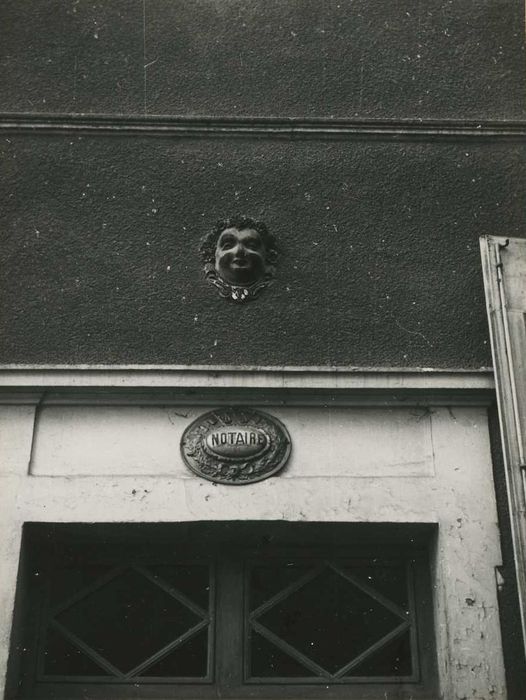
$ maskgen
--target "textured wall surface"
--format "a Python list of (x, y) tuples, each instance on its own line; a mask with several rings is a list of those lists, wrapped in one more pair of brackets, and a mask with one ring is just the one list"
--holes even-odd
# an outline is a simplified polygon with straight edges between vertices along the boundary
[[(1, 289), (3, 309), (0, 361), (11, 362), (258, 364), (477, 367), (490, 364), (478, 239), (481, 234), (523, 235), (526, 194), (516, 186), (526, 178), (524, 148), (512, 142), (417, 142), (227, 138), (33, 135), (9, 135), (0, 146), (4, 175), (0, 188), (3, 209)], [(277, 236), (281, 251), (276, 282), (252, 303), (236, 306), (219, 297), (215, 289), (205, 282), (198, 250), (200, 241), (218, 219), (238, 211), (262, 218)]]
[[(196, 479), (181, 458), (180, 447), (183, 431), (203, 413), (202, 407), (180, 409), (133, 407), (99, 407), (94, 411), (92, 406), (46, 406), (41, 410), (34, 438), (30, 471), (33, 476), (66, 476), (74, 470), (74, 475), (119, 475), (124, 476), (167, 475), (180, 479)], [(296, 408), (272, 409), (272, 415), (286, 424), (294, 449), (280, 478), (315, 477), (323, 470), (324, 477), (378, 478), (382, 477), (399, 478), (432, 477), (436, 475), (429, 415), (414, 408), (398, 409), (368, 409), (360, 408), (311, 408), (300, 411)], [(316, 449), (312, 448), (312, 435), (316, 435)]]
[[(501, 131), (525, 115), (524, 9), (520, 0), (434, 0), (418, 1), (314, 0), (111, 0), (6, 0), (0, 4), (0, 94), (1, 298), (0, 363), (129, 363), (156, 364), (410, 366), (475, 368), (491, 364), (477, 238), (484, 234), (521, 236), (524, 232), (524, 142)], [(276, 283), (255, 302), (235, 309), (204, 283), (197, 247), (218, 218), (241, 212), (264, 220), (278, 238), (281, 250)], [(293, 117), (316, 133), (274, 133)], [(355, 125), (359, 133), (328, 133), (341, 119)], [(390, 135), (369, 133), (383, 120), (389, 120)], [(184, 124), (200, 133), (176, 132)]]
[[(358, 366), (476, 368), (491, 364), (478, 243), (480, 234), (525, 236), (525, 127), (526, 117), (523, 0), (173, 0), (4, 0), (0, 5), (0, 363), (103, 363)], [(321, 421), (296, 421), (305, 459), (292, 461), (285, 477), (234, 491), (171, 472), (178, 434), (154, 450), (143, 441), (145, 428), (175, 429), (167, 407), (114, 412), (109, 422), (107, 412), (93, 406), (91, 417), (74, 410), (11, 406), (1, 412), (4, 481), (0, 572), (3, 609), (12, 610), (23, 521), (264, 519), (305, 520), (332, 521), (438, 522), (435, 610), (439, 669), (444, 698), (505, 698), (494, 571), (500, 555), (485, 413), (480, 409), (441, 410), (398, 431), (392, 412), (351, 432), (348, 420), (330, 427), (325, 439), (334, 438), (332, 463), (316, 469)], [(280, 254), (276, 283), (252, 304), (237, 307), (224, 301), (203, 279), (198, 244), (218, 218), (237, 212), (262, 218), (279, 240)], [(509, 698), (522, 698), (523, 652), (517, 628), (507, 523), (503, 517), (506, 583), (501, 599)], [(339, 451), (346, 432), (356, 453), (366, 449), (371, 461), (347, 463)], [(0, 677), (5, 669), (10, 621), (6, 615), (0, 627)], [(117, 436), (139, 448), (132, 457), (109, 441)], [(282, 132), (296, 118), (316, 133)], [(345, 121), (356, 131), (337, 136), (329, 131)], [(501, 517), (504, 489), (495, 464)], [(185, 125), (202, 131), (183, 135), (175, 130)], [(240, 135), (263, 125), (266, 133)]]
[(4, 28), (0, 50), (0, 89), (3, 111), (21, 112), (159, 114), (279, 117), (474, 119), (520, 118), (525, 115), (523, 8), (519, 0), (407, 0), (403, 2), (359, 0), (199, 0), (3, 0), (0, 10), (0, 25)]
[[(125, 522), (175, 522), (247, 520), (377, 523), (427, 523), (438, 524), (433, 596), (440, 696), (449, 700), (468, 698), (505, 700), (505, 688), (494, 567), (501, 562), (485, 408), (434, 408), (385, 410), (375, 409), (368, 419), (356, 410), (334, 412), (335, 421), (352, 427), (356, 440), (345, 474), (338, 449), (316, 460), (302, 461), (301, 454), (319, 455), (318, 429), (300, 431), (301, 424), (317, 425), (311, 409), (271, 409), (271, 413), (287, 420), (298, 454), (285, 469), (289, 477), (277, 476), (259, 483), (233, 487), (205, 481), (184, 473), (176, 450), (152, 453), (149, 426), (177, 436), (182, 423), (191, 421), (193, 408), (183, 422), (187, 407), (178, 405), (178, 417), (166, 406), (142, 406), (142, 433), (135, 422), (120, 418), (129, 409), (118, 406), (83, 405), (83, 413), (62, 411), (64, 431), (58, 434), (47, 416), (36, 414), (34, 427), (25, 406), (2, 406), (0, 425), (17, 423), (20, 429), (7, 434), (3, 444), (10, 456), (9, 473), (3, 476), (3, 496), (6, 506), (0, 513), (5, 520), (0, 543), (2, 562), (2, 601), (6, 610), (12, 610), (22, 523)], [(122, 473), (122, 455), (116, 449), (108, 450), (107, 438), (97, 429), (102, 421), (121, 423), (114, 441), (138, 446), (144, 465), (143, 475)], [(32, 459), (44, 456), (45, 442), (54, 442), (61, 475), (28, 474)], [(424, 473), (403, 475), (399, 467), (408, 460), (407, 441), (421, 447), (433, 467)], [(106, 473), (88, 475), (71, 455), (72, 437), (85, 448), (85, 463), (106, 464)], [(354, 469), (361, 459), (384, 465), (382, 474), (358, 475)], [(7, 641), (10, 619), (0, 622), (0, 640)], [(5, 667), (5, 642), (0, 650), (0, 685)], [(335, 424), (334, 438), (342, 434)]]

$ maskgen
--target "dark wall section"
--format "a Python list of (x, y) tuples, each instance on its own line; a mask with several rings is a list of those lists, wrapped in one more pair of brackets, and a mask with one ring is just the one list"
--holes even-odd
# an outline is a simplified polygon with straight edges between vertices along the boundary
[(2, 0), (0, 7), (1, 44), (0, 49), (0, 87), (2, 112), (146, 114), (368, 119), (517, 119), (525, 116), (524, 9), (520, 0), (424, 0), (385, 1), (355, 0), (53, 0)]
[[(11, 135), (1, 143), (3, 220), (0, 283), (3, 311), (0, 362), (261, 364), (460, 367), (473, 368), (491, 364), (478, 245), (480, 234), (524, 236), (525, 190), (515, 186), (526, 177), (525, 147), (509, 142), (418, 142), (212, 138)], [(276, 282), (255, 301), (238, 307), (219, 297), (215, 289), (205, 282), (198, 252), (200, 240), (220, 217), (239, 211), (263, 219), (277, 236), (281, 250)]]
[[(229, 117), (377, 120), (442, 120), (486, 122), (520, 119), (525, 117), (524, 10), (521, 0), (407, 0), (403, 2), (356, 0), (4, 0), (0, 5), (0, 91), (2, 235), (0, 363), (133, 363), (478, 367), (490, 364), (478, 247), (480, 234), (523, 235), (525, 193), (516, 184), (524, 181), (524, 145), (495, 137), (421, 139), (414, 128), (405, 141), (359, 138), (328, 139), (320, 129), (313, 139), (271, 136), (271, 127), (261, 138), (224, 135), (187, 137), (95, 132), (78, 137), (70, 115), (120, 117), (209, 117), (217, 121)], [(238, 212), (262, 218), (279, 238), (281, 250), (276, 283), (255, 302), (234, 308), (205, 283), (197, 250), (200, 241), (218, 218)], [(30, 133), (44, 116), (62, 115), (62, 134)], [(15, 113), (23, 132), (15, 135), (9, 122)]]
[(37, 113), (142, 113), (144, 109), (143, 52), (143, 5), (139, 0), (2, 0), (0, 7), (0, 26), (3, 30), (0, 45), (0, 112)]

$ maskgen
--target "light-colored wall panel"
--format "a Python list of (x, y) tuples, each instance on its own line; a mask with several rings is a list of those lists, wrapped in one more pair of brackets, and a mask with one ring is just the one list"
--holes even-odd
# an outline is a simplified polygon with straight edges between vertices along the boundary
[[(41, 410), (38, 421), (32, 459), (31, 472), (34, 476), (74, 475), (171, 475), (181, 478), (195, 478), (186, 468), (180, 455), (179, 444), (183, 430), (204, 410), (193, 408), (131, 407), (119, 406), (48, 406)], [(281, 408), (270, 411), (285, 423), (292, 438), (292, 455), (281, 477), (294, 478), (311, 476), (394, 477), (434, 476), (431, 422), (428, 411), (412, 408), (405, 409), (351, 408)]]
[[(9, 607), (13, 598), (21, 527), (24, 522), (169, 522), (207, 520), (266, 520), (344, 522), (438, 523), (438, 533), (433, 584), (439, 675), (442, 697), (506, 698), (494, 568), (501, 560), (486, 412), (482, 407), (428, 408), (274, 408), (268, 411), (287, 424), (295, 447), (287, 471), (261, 482), (240, 486), (218, 485), (198, 478), (185, 469), (179, 454), (179, 439), (185, 427), (208, 408), (145, 406), (54, 406), (41, 407), (33, 441), (31, 413), (14, 406), (7, 408), (6, 425), (24, 427), (3, 432), (5, 523), (1, 539)], [(10, 616), (0, 626), (0, 638), (9, 638)], [(31, 475), (26, 470), (31, 442), (33, 446)], [(5, 671), (5, 659), (0, 658), (0, 677)]]
[(28, 471), (33, 437), (33, 431), (35, 416), (35, 405), (21, 405), (19, 406), (0, 406), (0, 456), (1, 462), (0, 477), (9, 474), (25, 475)]

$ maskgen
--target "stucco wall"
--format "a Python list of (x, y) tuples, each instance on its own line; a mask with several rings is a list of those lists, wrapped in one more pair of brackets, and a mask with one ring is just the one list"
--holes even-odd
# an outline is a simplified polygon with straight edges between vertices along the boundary
[(98, 1), (52, 0), (29, 2), (4, 0), (0, 9), (1, 24), (8, 29), (0, 50), (0, 87), (4, 112), (149, 114), (281, 117), (472, 119), (516, 119), (525, 116), (523, 52), (524, 5), (518, 0), (435, 0), (398, 2), (358, 0), (291, 0), (199, 0), (126, 0)]
[[(16, 406), (2, 408), (2, 426), (17, 424), (17, 431), (3, 432), (7, 457), (3, 480), (2, 589), (4, 610), (12, 610), (22, 523), (27, 522), (178, 522), (202, 520), (268, 520), (336, 522), (435, 523), (438, 529), (433, 579), (439, 674), (443, 698), (505, 698), (504, 678), (494, 568), (501, 562), (486, 414), (485, 408), (373, 408), (365, 409), (267, 408), (287, 424), (293, 441), (293, 458), (282, 474), (257, 484), (233, 487), (213, 484), (193, 476), (184, 468), (176, 445), (182, 429), (200, 410), (187, 406), (102, 407), (85, 405), (77, 408)], [(9, 615), (1, 628), (4, 669), (11, 621)], [(125, 453), (128, 445), (135, 445), (136, 461)], [(319, 437), (334, 442), (334, 451), (329, 450)], [(163, 448), (152, 447), (152, 430)]]
[[(519, 120), (525, 116), (524, 9), (520, 0), (396, 2), (289, 0), (262, 3), (256, 0), (115, 0), (103, 2), (5, 0), (0, 7), (3, 40), (0, 50), (2, 236), (0, 282), (3, 304), (0, 363), (122, 363), (236, 365), (320, 365), (478, 368), (490, 364), (477, 240), (481, 234), (524, 236), (524, 148)], [(234, 309), (205, 284), (197, 251), (200, 241), (219, 218), (238, 212), (262, 218), (280, 241), (277, 283), (252, 305)]]
[[(121, 137), (12, 135), (0, 144), (4, 174), (0, 190), (4, 202), (0, 286), (3, 302), (0, 363), (132, 363), (234, 365), (326, 365), (478, 368), (491, 365), (478, 242), (481, 234), (524, 236), (525, 192), (515, 186), (526, 178), (524, 148), (512, 142), (401, 143), (357, 140), (326, 141), (238, 138)], [(217, 219), (238, 211), (262, 218), (279, 240), (280, 253), (275, 284), (252, 303), (233, 306), (205, 281), (198, 247)]]

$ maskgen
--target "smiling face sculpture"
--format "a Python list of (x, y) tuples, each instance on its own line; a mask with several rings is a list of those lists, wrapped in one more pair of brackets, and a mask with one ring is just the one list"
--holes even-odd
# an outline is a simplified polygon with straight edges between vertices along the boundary
[(235, 227), (231, 227), (224, 230), (220, 235), (216, 245), (215, 260), (216, 271), (225, 281), (233, 285), (250, 285), (264, 274), (265, 264), (265, 247), (259, 232), (251, 228), (239, 229)]
[(237, 302), (243, 302), (254, 298), (267, 286), (271, 283), (275, 269), (274, 263), (277, 255), (275, 247), (274, 237), (269, 234), (265, 224), (248, 217), (238, 216), (218, 223), (202, 244), (201, 253), (205, 266), (206, 279), (217, 288), (222, 296)]

